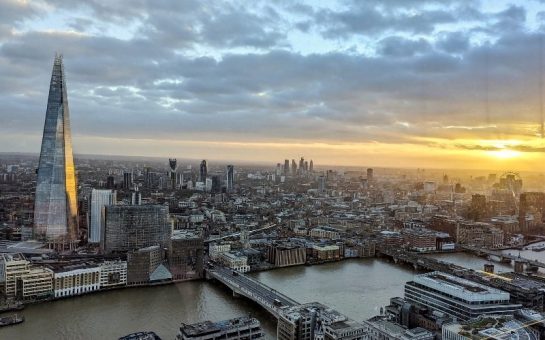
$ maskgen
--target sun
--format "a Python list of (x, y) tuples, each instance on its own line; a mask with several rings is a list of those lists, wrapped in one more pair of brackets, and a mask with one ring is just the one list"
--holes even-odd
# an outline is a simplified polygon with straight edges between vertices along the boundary
[(521, 155), (521, 152), (509, 149), (500, 149), (502, 150), (490, 151), (489, 150), (489, 154), (494, 157), (501, 159), (510, 159), (518, 157)]

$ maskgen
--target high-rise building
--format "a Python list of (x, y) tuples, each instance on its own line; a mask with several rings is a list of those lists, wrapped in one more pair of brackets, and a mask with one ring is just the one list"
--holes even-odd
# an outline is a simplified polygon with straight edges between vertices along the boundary
[(206, 160), (202, 160), (200, 164), (200, 172), (199, 181), (201, 182), (205, 182), (207, 177), (208, 171), (207, 167), (207, 163)]
[(116, 192), (108, 189), (105, 190), (93, 189), (91, 193), (91, 198), (90, 221), (88, 233), (88, 243), (100, 243), (103, 231), (105, 218), (104, 211), (105, 213), (105, 206), (112, 205), (116, 204)]
[(105, 207), (105, 214), (106, 218), (103, 241), (103, 247), (106, 252), (122, 252), (135, 250), (141, 248), (158, 245), (162, 249), (167, 248), (171, 235), (171, 227), (169, 221), (169, 213), (168, 206), (162, 205), (111, 205)]
[(125, 171), (123, 174), (123, 188), (128, 190), (132, 188), (133, 184), (133, 175), (132, 171)]
[(325, 193), (326, 191), (326, 177), (322, 175), (318, 179), (318, 192), (321, 193)]
[(305, 168), (305, 164), (304, 157), (301, 157), (299, 163), (299, 173), (301, 174), (303, 173)]
[(106, 185), (106, 189), (115, 189), (115, 181), (114, 176), (111, 175), (107, 177)]
[(284, 167), (283, 171), (285, 176), (288, 176), (290, 173), (290, 164), (288, 159), (285, 159), (284, 163)]
[(219, 175), (215, 174), (217, 175), (212, 175), (211, 180), (210, 192), (215, 193), (220, 193), (221, 191), (221, 179), (220, 175)]
[(368, 168), (367, 171), (367, 179), (368, 183), (369, 183), (373, 181), (374, 171), (372, 168)]
[(292, 174), (294, 177), (297, 173), (297, 164), (295, 160), (293, 159), (292, 158), (291, 168)]
[(176, 179), (177, 172), (176, 174), (177, 160), (175, 159), (169, 159), (169, 164), (170, 168), (169, 175), (171, 183), (171, 189), (175, 189), (176, 188), (177, 178)]
[(141, 205), (142, 203), (142, 198), (141, 193), (137, 190), (131, 192), (131, 205)]
[(310, 172), (312, 173), (314, 169), (314, 167), (313, 160), (310, 160), (309, 168), (309, 172)]
[(56, 55), (54, 62), (49, 92), (37, 177), (34, 216), (34, 237), (62, 247), (73, 244), (78, 239), (77, 203), (76, 180), (72, 148), (71, 134), (68, 102), (62, 55)]
[(234, 166), (232, 165), (227, 165), (226, 174), (226, 189), (228, 193), (230, 193), (234, 191)]

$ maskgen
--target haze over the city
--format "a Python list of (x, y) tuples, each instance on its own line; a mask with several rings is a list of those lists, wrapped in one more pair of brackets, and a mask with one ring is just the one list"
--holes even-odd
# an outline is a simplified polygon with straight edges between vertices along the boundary
[(545, 5), (542, 1), (393, 1), (253, 1), (249, 2), (157, 1), (87, 1), (76, 4), (71, 1), (26, 1), (4, 0), (0, 2), (0, 152), (39, 152), (52, 60), (56, 51), (64, 54), (75, 153), (83, 154), (108, 154), (274, 162), (303, 155), (321, 164), (404, 167), (422, 167), (539, 170), (544, 159), (545, 140), (541, 138), (543, 65)]

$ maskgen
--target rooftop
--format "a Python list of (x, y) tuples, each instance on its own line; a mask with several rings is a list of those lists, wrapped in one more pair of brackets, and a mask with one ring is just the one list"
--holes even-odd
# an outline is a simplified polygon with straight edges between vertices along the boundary
[(498, 289), (490, 287), (448, 274), (439, 272), (432, 272), (430, 273), (416, 275), (413, 281), (418, 284), (425, 286), (466, 301), (508, 301), (510, 296), (508, 293)]

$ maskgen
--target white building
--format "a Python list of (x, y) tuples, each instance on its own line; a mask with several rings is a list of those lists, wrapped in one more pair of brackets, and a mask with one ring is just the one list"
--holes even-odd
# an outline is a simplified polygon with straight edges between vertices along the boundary
[(219, 258), (221, 254), (228, 252), (232, 249), (230, 244), (218, 244), (214, 243), (209, 245), (209, 256), (212, 260), (217, 261)]
[(54, 293), (55, 297), (64, 297), (84, 294), (90, 292), (100, 290), (100, 266), (69, 266), (57, 270), (54, 274)]
[(231, 252), (221, 253), (219, 260), (224, 265), (233, 270), (243, 273), (250, 271), (250, 267), (247, 263), (247, 256), (239, 255)]
[(90, 219), (88, 237), (88, 241), (91, 243), (101, 243), (101, 235), (104, 225), (105, 216), (104, 213), (104, 207), (107, 205), (111, 205), (115, 204), (116, 200), (116, 192), (111, 190), (107, 190), (93, 189), (91, 193)]
[(100, 265), (100, 288), (105, 288), (118, 286), (122, 286), (127, 284), (127, 261), (106, 261)]

